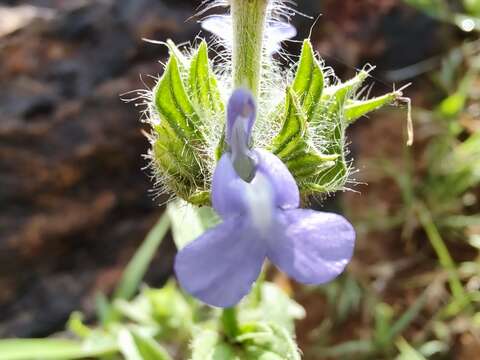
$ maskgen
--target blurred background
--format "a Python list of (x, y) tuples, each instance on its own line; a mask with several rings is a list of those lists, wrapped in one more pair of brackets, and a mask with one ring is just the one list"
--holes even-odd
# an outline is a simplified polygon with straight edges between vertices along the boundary
[[(355, 192), (341, 193), (328, 200), (327, 205), (341, 210), (355, 225), (359, 235), (356, 253), (348, 271), (338, 281), (319, 289), (305, 289), (274, 275), (307, 310), (307, 318), (297, 323), (297, 337), (306, 359), (392, 359), (400, 352), (405, 359), (456, 359), (480, 359), (480, 104), (480, 0), (297, 0), (299, 11), (313, 16), (322, 15), (313, 27), (313, 19), (300, 16), (293, 18), (301, 40), (310, 33), (316, 50), (343, 80), (349, 78), (366, 63), (377, 65), (370, 80), (372, 96), (412, 82), (405, 94), (412, 98), (416, 140), (412, 148), (405, 147), (406, 110), (394, 106), (359, 121), (350, 129), (351, 150), (356, 160)], [(159, 75), (167, 55), (167, 47), (146, 43), (141, 38), (187, 42), (201, 32), (198, 22), (189, 19), (201, 1), (191, 0), (1, 0), (0, 5), (0, 337), (42, 337), (61, 331), (71, 312), (78, 309), (93, 317), (95, 294), (112, 292), (127, 262), (162, 213), (163, 198), (152, 200), (151, 185), (143, 156), (149, 146), (142, 132), (138, 109), (119, 100), (122, 93), (154, 84), (149, 75)], [(162, 286), (171, 274), (175, 247), (170, 239), (163, 242), (145, 280), (151, 286)], [(292, 42), (287, 45), (291, 54), (299, 54), (300, 44)]]

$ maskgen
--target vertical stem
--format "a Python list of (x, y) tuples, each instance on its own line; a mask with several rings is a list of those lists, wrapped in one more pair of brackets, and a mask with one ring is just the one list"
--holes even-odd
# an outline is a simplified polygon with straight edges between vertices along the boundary
[(255, 97), (258, 95), (261, 74), (263, 41), (267, 12), (268, 0), (230, 0), (233, 25), (233, 82), (234, 88), (243, 87), (247, 88), (253, 93)]
[(455, 264), (438, 230), (433, 221), (430, 213), (424, 205), (421, 204), (417, 206), (417, 212), (421, 223), (439, 259), (441, 266), (448, 272), (449, 280), (449, 285), (454, 298), (461, 304), (468, 304), (469, 300), (467, 295), (465, 292), (457, 273)]
[(234, 308), (225, 308), (222, 313), (221, 320), (223, 328), (223, 330), (228, 339), (233, 340), (238, 334), (238, 322), (237, 318), (236, 309)]

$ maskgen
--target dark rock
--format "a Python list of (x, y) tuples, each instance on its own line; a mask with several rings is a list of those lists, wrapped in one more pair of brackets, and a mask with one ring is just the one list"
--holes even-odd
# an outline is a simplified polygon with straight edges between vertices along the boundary
[[(14, 2), (54, 7), (57, 11), (55, 19), (22, 29), (3, 39), (0, 65), (0, 336), (43, 336), (62, 329), (68, 314), (75, 309), (90, 309), (93, 296), (97, 291), (110, 292), (117, 282), (126, 263), (161, 213), (149, 192), (152, 185), (144, 169), (146, 162), (142, 157), (149, 144), (143, 135), (137, 109), (122, 102), (118, 94), (144, 87), (138, 73), (157, 75), (163, 69), (157, 61), (167, 54), (164, 47), (143, 43), (141, 37), (162, 39), (172, 37), (180, 41), (192, 37), (199, 27), (193, 22), (181, 27), (189, 12), (176, 10), (160, 1), (132, 1), (72, 1), (59, 7), (56, 1), (30, 2)], [(159, 286), (170, 274), (175, 247), (167, 240), (146, 279), (151, 283)]]

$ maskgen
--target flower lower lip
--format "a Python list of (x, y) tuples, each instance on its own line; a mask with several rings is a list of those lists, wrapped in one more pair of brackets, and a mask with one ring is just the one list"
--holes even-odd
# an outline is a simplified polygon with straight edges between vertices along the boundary
[(285, 165), (274, 155), (264, 150), (253, 149), (257, 160), (256, 175), (250, 183), (243, 181), (235, 171), (231, 154), (224, 154), (217, 165), (212, 184), (212, 193), (214, 209), (221, 215), (223, 222), (205, 233), (178, 253), (175, 267), (180, 284), (189, 292), (203, 301), (214, 306), (227, 307), (232, 306), (248, 294), (261, 269), (263, 262), (267, 257), (282, 270), (300, 282), (311, 284), (320, 284), (330, 281), (342, 272), (352, 256), (355, 234), (351, 225), (339, 215), (299, 209), (299, 194), (297, 184)]

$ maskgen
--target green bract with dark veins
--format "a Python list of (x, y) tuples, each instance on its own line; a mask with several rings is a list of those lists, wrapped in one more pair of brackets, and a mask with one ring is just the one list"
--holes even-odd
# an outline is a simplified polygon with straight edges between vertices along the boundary
[[(262, 138), (262, 145), (283, 161), (293, 175), (304, 198), (310, 195), (320, 195), (345, 189), (352, 166), (347, 158), (348, 150), (345, 137), (347, 127), (361, 117), (400, 98), (402, 92), (396, 91), (373, 99), (358, 99), (357, 95), (364, 82), (368, 78), (370, 69), (360, 71), (355, 77), (343, 83), (326, 76), (309, 40), (305, 40), (293, 80), (284, 90), (285, 95), (276, 102), (266, 101), (267, 106), (259, 107), (259, 118), (266, 122), (263, 128), (275, 130), (270, 134), (253, 134), (253, 143)], [(225, 102), (229, 95), (231, 85), (224, 71), (213, 69), (209, 61), (207, 43), (203, 41), (193, 55), (189, 56), (170, 44), (170, 58), (162, 76), (153, 90), (153, 102), (150, 108), (150, 121), (153, 129), (151, 159), (160, 190), (173, 194), (195, 205), (210, 205), (211, 177), (217, 161), (226, 149), (224, 142)], [(279, 70), (279, 65), (272, 60), (272, 64), (262, 72), (262, 81), (275, 85), (274, 72)], [(262, 104), (262, 96), (266, 96), (265, 90), (259, 92), (258, 102)], [(279, 87), (283, 86), (277, 81)]]

